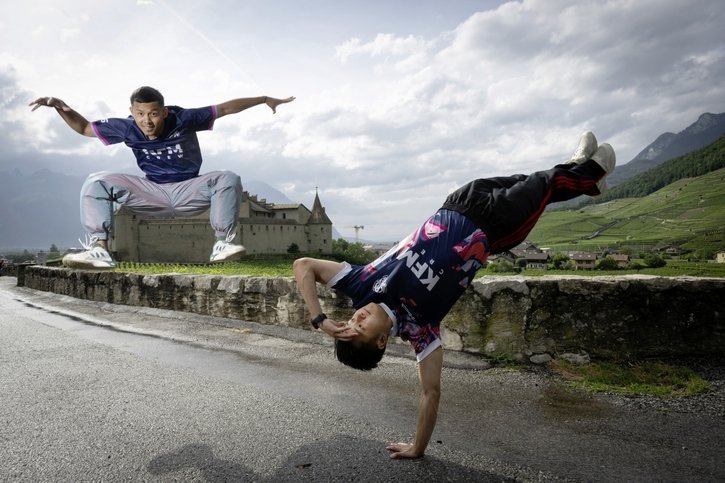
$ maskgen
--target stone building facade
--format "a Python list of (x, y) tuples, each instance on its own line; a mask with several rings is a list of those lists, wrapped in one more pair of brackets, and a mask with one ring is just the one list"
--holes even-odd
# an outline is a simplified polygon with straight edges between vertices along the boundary
[[(311, 210), (301, 204), (274, 204), (244, 191), (234, 243), (240, 243), (245, 246), (247, 255), (264, 254), (285, 254), (294, 242), (302, 253), (332, 254), (332, 222), (326, 214), (317, 192)], [(208, 212), (196, 217), (167, 219), (161, 219), (136, 215), (122, 207), (115, 213), (114, 230), (110, 238), (110, 248), (117, 260), (124, 261), (149, 262), (202, 263), (208, 262), (214, 240), (214, 233), (209, 224)]]

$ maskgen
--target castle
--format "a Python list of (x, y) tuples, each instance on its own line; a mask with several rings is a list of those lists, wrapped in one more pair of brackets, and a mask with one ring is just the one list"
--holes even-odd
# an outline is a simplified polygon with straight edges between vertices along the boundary
[[(311, 210), (300, 204), (272, 204), (244, 190), (234, 242), (244, 244), (247, 255), (264, 254), (285, 254), (294, 243), (301, 253), (322, 254), (332, 254), (332, 223), (325, 211), (316, 192)], [(208, 262), (214, 240), (214, 233), (209, 224), (208, 212), (196, 217), (167, 219), (161, 219), (136, 215), (122, 207), (115, 213), (113, 233), (109, 239), (110, 249), (119, 261), (204, 263)]]

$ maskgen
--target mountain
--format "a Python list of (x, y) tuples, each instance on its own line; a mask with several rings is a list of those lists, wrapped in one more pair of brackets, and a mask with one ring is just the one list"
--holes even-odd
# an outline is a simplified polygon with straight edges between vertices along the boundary
[(53, 243), (59, 246), (71, 246), (78, 245), (77, 239), (82, 233), (79, 217), (79, 194), (84, 178), (80, 176), (70, 176), (46, 170), (42, 170), (29, 175), (16, 169), (8, 172), (0, 172), (0, 247), (34, 248), (48, 250)]
[[(251, 180), (247, 181), (243, 180), (243, 189), (251, 194), (256, 194), (259, 199), (266, 199), (267, 203), (280, 204), (290, 204), (295, 203), (283, 193), (265, 182), (256, 180)], [(302, 202), (306, 207), (309, 203), (311, 209), (312, 200)]]
[(717, 114), (705, 113), (700, 116), (696, 122), (677, 134), (667, 132), (658, 136), (656, 140), (646, 147), (629, 162), (622, 165), (618, 165), (615, 171), (607, 179), (609, 186), (615, 186), (639, 174), (649, 170), (669, 160), (686, 154), (701, 148), (714, 142), (725, 133), (725, 113)]
[[(47, 170), (43, 170), (30, 174), (24, 174), (18, 168), (10, 171), (0, 172), (0, 249), (5, 250), (17, 248), (38, 249), (48, 250), (51, 244), (56, 244), (61, 249), (78, 245), (78, 238), (83, 236), (83, 230), (79, 218), (79, 195), (85, 176), (71, 176)], [(272, 203), (284, 204), (293, 202), (281, 192), (262, 181), (251, 180), (242, 182), (245, 190)], [(311, 205), (312, 200), (305, 200), (306, 203)]]

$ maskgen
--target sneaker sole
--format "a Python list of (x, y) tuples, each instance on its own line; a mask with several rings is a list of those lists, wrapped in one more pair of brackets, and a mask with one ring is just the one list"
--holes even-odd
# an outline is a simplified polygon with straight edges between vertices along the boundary
[(116, 265), (110, 265), (100, 262), (98, 262), (102, 264), (97, 265), (93, 262), (68, 261), (63, 260), (63, 265), (70, 268), (91, 269), (104, 270), (102, 269), (108, 270), (116, 268)]
[(210, 263), (221, 263), (231, 261), (235, 261), (241, 259), (246, 253), (246, 251), (247, 250), (243, 249), (236, 252), (232, 253), (228, 255), (224, 258), (210, 259)]

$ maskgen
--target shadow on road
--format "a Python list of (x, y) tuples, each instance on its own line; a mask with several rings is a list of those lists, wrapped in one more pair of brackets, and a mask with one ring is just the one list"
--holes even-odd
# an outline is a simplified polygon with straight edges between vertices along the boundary
[[(181, 477), (186, 470), (197, 469), (205, 481), (216, 482), (241, 481), (266, 481), (270, 482), (291, 481), (364, 481), (370, 480), (403, 482), (408, 481), (452, 481), (507, 482), (515, 480), (492, 473), (468, 468), (431, 456), (415, 460), (393, 460), (389, 458), (382, 442), (346, 436), (341, 436), (330, 440), (320, 441), (301, 447), (287, 458), (271, 477), (263, 477), (244, 464), (215, 457), (212, 446), (205, 444), (190, 444), (182, 447), (176, 451), (158, 456), (147, 465), (147, 469), (153, 476)], [(244, 449), (239, 447), (240, 459), (243, 459)]]

